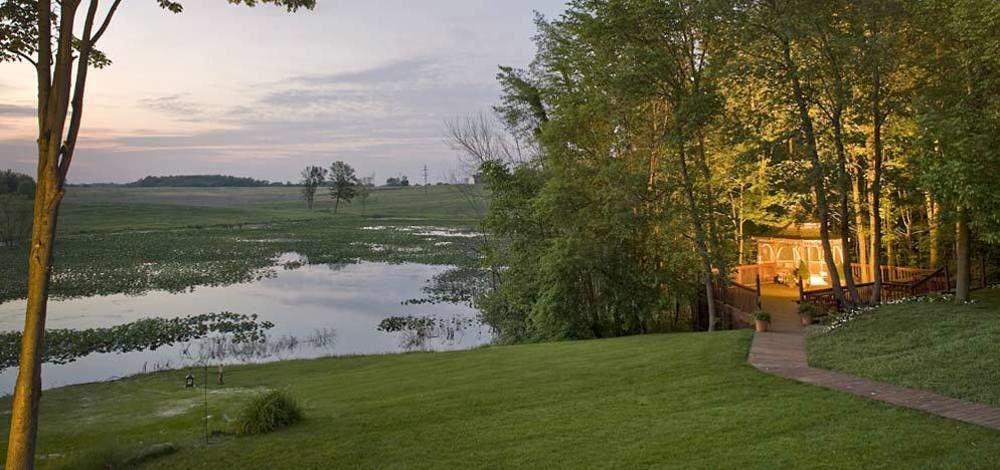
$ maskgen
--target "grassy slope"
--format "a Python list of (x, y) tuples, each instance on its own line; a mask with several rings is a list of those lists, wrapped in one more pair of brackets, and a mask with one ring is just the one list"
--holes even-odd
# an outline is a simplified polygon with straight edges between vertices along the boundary
[(873, 314), (862, 317), (832, 333), (810, 338), (808, 344), (810, 363), (816, 366), (850, 373), (879, 380), (938, 392), (950, 396), (981, 402), (1000, 407), (1000, 289), (978, 291), (976, 304), (959, 306), (948, 303), (911, 303), (883, 306)]
[(928, 467), (995, 468), (1000, 465), (1000, 433), (766, 375), (744, 364), (750, 333), (738, 331), (721, 333), (657, 335), (616, 339), (487, 348), (465, 352), (322, 359), (233, 368), (227, 375), (225, 390), (211, 393), (212, 428), (220, 426), (220, 415), (230, 415), (248, 396), (247, 389), (286, 388), (306, 405), (306, 422), (263, 437), (228, 438), (206, 447), (200, 440), (201, 392), (182, 389), (182, 372), (163, 373), (110, 383), (85, 385), (47, 391), (42, 403), (42, 423), (39, 453), (45, 466), (78, 467), (67, 458), (80, 449), (103, 449), (114, 443), (129, 448), (170, 441), (180, 446), (179, 453), (152, 462), (153, 468), (204, 468), (597, 467), (667, 466), (688, 468), (801, 467)]

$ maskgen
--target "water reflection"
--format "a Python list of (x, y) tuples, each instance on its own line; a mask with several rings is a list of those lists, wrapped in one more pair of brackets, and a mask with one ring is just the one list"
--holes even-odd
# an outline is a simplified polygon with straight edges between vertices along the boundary
[[(419, 296), (426, 281), (449, 268), (415, 263), (394, 264), (365, 262), (343, 265), (294, 265), (298, 258), (290, 256), (281, 258), (276, 275), (252, 282), (227, 286), (200, 287), (178, 294), (157, 291), (138, 296), (120, 294), (49, 302), (47, 327), (77, 329), (117, 325), (142, 318), (182, 316), (197, 313), (224, 311), (253, 314), (276, 325), (268, 334), (271, 341), (266, 355), (221, 344), (204, 345), (193, 342), (148, 351), (117, 354), (95, 354), (66, 365), (43, 365), (43, 379), (45, 388), (120, 377), (158, 369), (183, 367), (224, 352), (223, 362), (251, 362), (292, 358), (306, 358), (330, 355), (390, 353), (402, 351), (403, 332), (387, 333), (376, 331), (382, 319), (395, 315), (434, 315), (438, 317), (475, 317), (477, 311), (462, 304), (400, 305), (403, 300)], [(491, 339), (487, 332), (466, 333), (449, 341), (432, 341), (426, 347), (437, 350), (462, 349), (486, 343)], [(0, 330), (18, 330), (23, 326), (24, 301), (0, 303)], [(9, 369), (0, 374), (0, 393), (10, 393), (17, 369)]]

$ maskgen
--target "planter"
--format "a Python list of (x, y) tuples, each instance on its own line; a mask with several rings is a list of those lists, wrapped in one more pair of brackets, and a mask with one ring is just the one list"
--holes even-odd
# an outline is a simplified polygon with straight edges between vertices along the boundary
[(810, 316), (800, 316), (801, 324), (803, 326), (808, 326), (812, 324), (814, 319)]
[(765, 332), (767, 331), (769, 326), (769, 322), (761, 320), (755, 320), (755, 328), (756, 332)]

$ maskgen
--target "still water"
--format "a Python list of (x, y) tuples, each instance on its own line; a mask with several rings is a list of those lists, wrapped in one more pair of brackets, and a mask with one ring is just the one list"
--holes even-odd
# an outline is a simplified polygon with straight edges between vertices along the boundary
[[(198, 287), (189, 292), (177, 294), (155, 291), (139, 296), (113, 295), (50, 301), (46, 328), (78, 329), (111, 326), (151, 317), (169, 318), (194, 314), (226, 311), (256, 315), (276, 325), (267, 332), (271, 346), (267, 355), (224, 359), (225, 363), (268, 361), (295, 358), (309, 358), (333, 355), (390, 353), (403, 351), (402, 333), (377, 332), (378, 322), (387, 317), (397, 315), (432, 315), (439, 318), (476, 317), (477, 311), (463, 304), (431, 304), (401, 305), (404, 300), (421, 297), (421, 289), (431, 277), (446, 270), (446, 266), (362, 262), (343, 265), (304, 265), (295, 269), (274, 268), (276, 275), (256, 282), (217, 287)], [(50, 388), (73, 384), (113, 379), (156, 369), (189, 367), (204, 360), (208, 342), (201, 340), (155, 350), (124, 353), (92, 354), (65, 365), (44, 364), (43, 369), (43, 387)], [(425, 348), (436, 350), (465, 349), (488, 343), (492, 335), (484, 328), (474, 327), (458, 333), (453, 338), (431, 339)], [(23, 326), (24, 300), (0, 304), (0, 330), (20, 330)], [(16, 375), (16, 367), (0, 372), (0, 394), (10, 394)]]

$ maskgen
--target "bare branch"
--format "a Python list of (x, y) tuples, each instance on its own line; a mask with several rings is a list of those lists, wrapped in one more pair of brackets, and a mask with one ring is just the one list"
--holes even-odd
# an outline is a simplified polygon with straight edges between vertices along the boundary
[[(91, 45), (96, 44), (103, 35), (107, 29), (115, 13), (121, 2), (121, 0), (115, 0), (109, 9), (101, 25), (97, 31), (94, 35), (91, 41)], [(93, 7), (96, 1), (95, 0), (92, 4)]]

